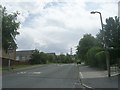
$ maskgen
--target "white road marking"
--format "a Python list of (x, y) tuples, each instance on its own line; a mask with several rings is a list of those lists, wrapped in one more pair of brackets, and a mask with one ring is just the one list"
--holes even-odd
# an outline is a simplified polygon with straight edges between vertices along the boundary
[(33, 72), (33, 74), (41, 74), (41, 72)]
[(80, 78), (84, 78), (82, 72), (79, 72), (79, 74)]
[(41, 74), (41, 72), (17, 72), (17, 74)]
[(83, 86), (89, 89), (91, 89), (93, 88), (85, 84), (82, 84)]
[(25, 74), (27, 72), (17, 72), (17, 74)]

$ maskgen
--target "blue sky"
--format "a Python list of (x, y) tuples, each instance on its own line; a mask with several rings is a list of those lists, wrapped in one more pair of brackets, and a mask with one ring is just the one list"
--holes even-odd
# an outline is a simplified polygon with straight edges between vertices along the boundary
[(1, 1), (0, 3), (7, 8), (8, 12), (13, 12), (18, 11), (22, 14), (19, 15), (18, 19), (21, 23), (20, 27), (18, 31), (20, 32), (20, 35), (16, 37), (16, 41), (18, 45), (18, 50), (24, 50), (35, 49), (35, 48), (45, 52), (56, 52), (57, 54), (62, 53), (70, 53), (70, 48), (73, 48), (73, 52), (75, 52), (75, 48), (78, 44), (79, 41), (85, 33), (90, 33), (95, 36), (99, 31), (99, 29), (101, 29), (100, 19), (98, 14), (91, 15), (90, 12), (93, 11), (100, 11), (102, 14), (104, 24), (106, 18), (111, 17), (117, 16), (118, 12), (118, 4), (117, 4), (119, 0), (71, 0), (15, 0), (17, 1), (11, 0), (7, 0), (5, 1)]

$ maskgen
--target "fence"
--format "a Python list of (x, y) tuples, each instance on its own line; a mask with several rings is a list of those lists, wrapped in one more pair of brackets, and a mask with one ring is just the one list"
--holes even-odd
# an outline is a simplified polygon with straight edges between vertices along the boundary
[(11, 60), (13, 59), (2, 58), (1, 63), (2, 61), (2, 67), (4, 67), (8, 66), (9, 61), (10, 59), (10, 66), (17, 65), (26, 65), (30, 63), (27, 61), (23, 62), (21, 61)]

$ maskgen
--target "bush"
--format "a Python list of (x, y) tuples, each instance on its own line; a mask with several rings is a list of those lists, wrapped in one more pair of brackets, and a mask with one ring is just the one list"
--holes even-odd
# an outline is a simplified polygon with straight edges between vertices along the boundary
[(103, 51), (99, 51), (101, 52), (98, 52), (95, 56), (96, 59), (98, 64), (97, 64), (99, 68), (103, 69), (107, 69), (106, 60), (105, 52)]
[(87, 59), (86, 63), (91, 66), (96, 67), (98, 66), (98, 63), (95, 56), (98, 52), (102, 51), (102, 48), (98, 47), (91, 47), (93, 48), (89, 49), (86, 55)]

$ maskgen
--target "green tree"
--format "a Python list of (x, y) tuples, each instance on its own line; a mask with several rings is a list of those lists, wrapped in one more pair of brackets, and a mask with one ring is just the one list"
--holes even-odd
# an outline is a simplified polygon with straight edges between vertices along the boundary
[(106, 60), (106, 58), (105, 51), (101, 51), (97, 53), (96, 52), (95, 59), (97, 62), (97, 67), (101, 68), (102, 69), (107, 69)]
[(120, 25), (119, 18), (118, 17), (112, 18), (114, 17), (110, 17), (106, 19), (106, 24), (104, 26), (104, 32), (105, 36), (104, 34), (105, 42), (105, 43), (107, 47), (120, 48)]
[(77, 47), (77, 54), (78, 58), (79, 58), (83, 61), (85, 61), (86, 57), (86, 54), (90, 48), (96, 45), (96, 39), (90, 34), (86, 34), (83, 36), (84, 37), (80, 39), (79, 44)]
[(93, 48), (89, 49), (86, 55), (87, 56), (86, 63), (87, 64), (94, 67), (97, 67), (99, 63), (96, 59), (96, 55), (97, 53), (102, 51), (103, 49), (99, 47), (91, 47)]
[(100, 41), (102, 45), (105, 45), (106, 49), (109, 51), (110, 55), (110, 59), (112, 63), (113, 63), (117, 62), (116, 63), (118, 62), (114, 59), (120, 58), (119, 54), (120, 56), (120, 22), (118, 17), (116, 15), (115, 18), (111, 17), (107, 18), (106, 20), (106, 24), (104, 24), (104, 29), (102, 30), (100, 30), (99, 34), (97, 36), (98, 40)]
[(2, 25), (2, 47), (7, 53), (8, 49), (9, 48), (14, 49), (12, 48), (17, 48), (17, 44), (15, 42), (15, 38), (17, 34), (18, 36), (19, 32), (17, 31), (18, 29), (20, 24), (21, 23), (17, 21), (17, 18), (19, 14), (18, 12), (10, 14), (8, 14), (5, 7), (3, 8), (2, 9), (2, 23), (1, 21)]
[(40, 53), (37, 49), (32, 53), (31, 57), (30, 61), (29, 59), (30, 64), (40, 64), (41, 63), (40, 60)]

